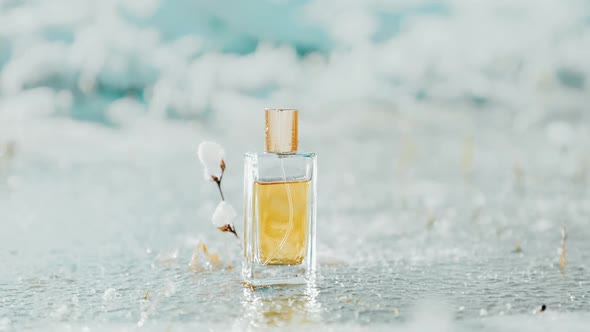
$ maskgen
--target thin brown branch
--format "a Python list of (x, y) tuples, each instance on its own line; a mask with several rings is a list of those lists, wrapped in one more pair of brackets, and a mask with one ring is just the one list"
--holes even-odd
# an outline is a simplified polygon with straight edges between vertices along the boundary
[(221, 183), (226, 167), (225, 161), (222, 159), (220, 164), (221, 172), (219, 179), (217, 176), (213, 175), (211, 175), (211, 179), (217, 184), (221, 197), (222, 201), (224, 201), (224, 195), (221, 188)]
[(561, 234), (562, 236), (561, 248), (560, 263), (560, 267), (563, 273), (564, 271), (565, 273), (566, 257), (566, 240), (567, 238), (566, 227), (567, 226), (563, 225)]
[(217, 181), (216, 181), (221, 197), (222, 201), (224, 201), (224, 195), (221, 188), (221, 180)]
[(211, 175), (211, 179), (217, 184), (221, 197), (222, 201), (224, 201), (224, 196), (221, 187), (221, 180), (223, 176), (223, 171), (222, 174), (220, 178), (214, 175)]

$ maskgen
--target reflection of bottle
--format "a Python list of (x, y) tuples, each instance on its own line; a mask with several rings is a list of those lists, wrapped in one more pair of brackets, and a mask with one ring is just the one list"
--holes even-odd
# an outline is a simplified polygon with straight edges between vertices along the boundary
[(316, 156), (312, 153), (298, 153), (298, 111), (291, 109), (266, 109), (266, 137), (264, 154), (245, 154), (244, 219), (244, 260), (242, 273), (245, 281), (251, 285), (280, 284), (292, 284), (303, 283), (314, 274), (315, 266), (316, 170)]
[(259, 292), (245, 287), (241, 300), (243, 322), (247, 324), (239, 327), (243, 330), (248, 330), (254, 327), (258, 329), (271, 327), (283, 327), (289, 325), (297, 325), (307, 323), (317, 323), (321, 322), (321, 304), (318, 300), (319, 292), (314, 282), (309, 282), (304, 287), (282, 288), (276, 288), (271, 292)]

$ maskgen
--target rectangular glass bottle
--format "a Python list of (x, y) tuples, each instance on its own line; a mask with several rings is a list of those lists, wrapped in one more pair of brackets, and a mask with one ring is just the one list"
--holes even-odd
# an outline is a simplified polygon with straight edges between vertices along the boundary
[(315, 230), (316, 208), (316, 156), (312, 153), (297, 153), (297, 110), (266, 110), (266, 152), (262, 154), (251, 153), (245, 155), (244, 182), (244, 256), (242, 275), (247, 284), (254, 286), (278, 284), (295, 284), (304, 283), (315, 275)]

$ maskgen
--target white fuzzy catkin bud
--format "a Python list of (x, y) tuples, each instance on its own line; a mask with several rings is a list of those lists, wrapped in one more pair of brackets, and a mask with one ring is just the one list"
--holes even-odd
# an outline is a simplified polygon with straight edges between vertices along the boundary
[(221, 164), (224, 157), (224, 151), (221, 145), (218, 144), (218, 143), (206, 141), (201, 143), (198, 148), (198, 157), (204, 168), (204, 178), (209, 181), (213, 181), (212, 177), (220, 178), (222, 170), (221, 168)]
[(217, 227), (222, 227), (228, 224), (232, 224), (233, 220), (237, 217), (237, 213), (232, 206), (224, 201), (221, 201), (218, 205), (213, 214), (212, 223)]

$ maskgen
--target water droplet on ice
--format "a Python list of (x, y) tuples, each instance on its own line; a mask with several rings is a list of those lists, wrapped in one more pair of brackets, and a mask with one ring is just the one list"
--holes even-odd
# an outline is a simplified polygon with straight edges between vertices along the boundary
[(169, 297), (176, 293), (176, 285), (172, 282), (167, 282), (165, 286), (164, 286), (162, 290), (163, 294), (165, 297)]
[(11, 324), (11, 320), (9, 318), (5, 317), (0, 319), (0, 330), (9, 330), (9, 328)]
[(116, 297), (116, 291), (114, 288), (110, 288), (106, 290), (105, 291), (102, 297), (104, 301), (109, 301)]

